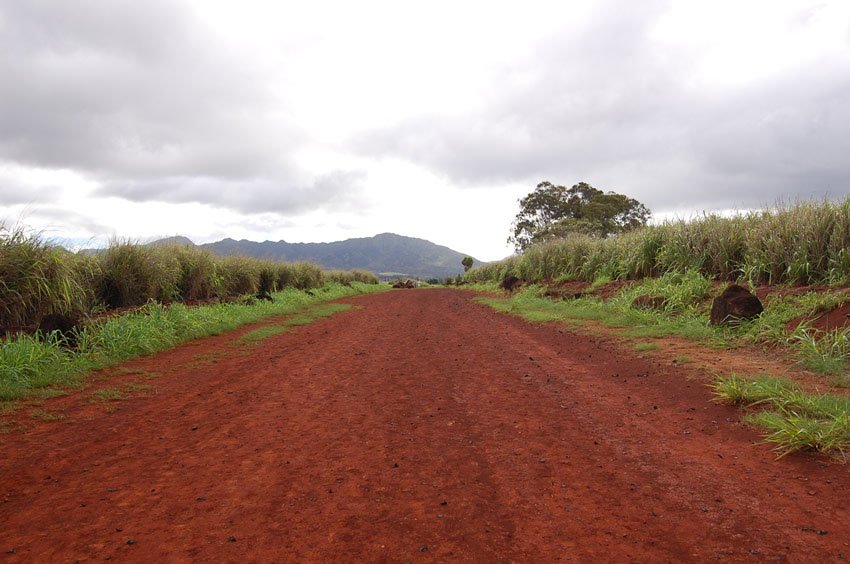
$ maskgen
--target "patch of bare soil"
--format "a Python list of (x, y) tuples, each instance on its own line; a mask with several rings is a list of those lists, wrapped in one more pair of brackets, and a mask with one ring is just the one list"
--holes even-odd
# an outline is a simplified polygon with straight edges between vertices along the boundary
[(609, 339), (575, 334), (556, 324), (532, 325), (471, 302), (472, 293), (454, 290), (417, 290), (351, 298), (361, 307), (267, 339), (256, 347), (233, 346), (234, 334), (202, 340), (123, 366), (125, 374), (154, 375), (155, 392), (107, 405), (87, 402), (85, 394), (48, 401), (43, 410), (62, 409), (63, 421), (26, 420), (27, 429), (0, 435), (0, 548), (11, 561), (66, 561), (92, 559), (231, 561), (311, 560), (316, 561), (490, 561), (619, 560), (652, 561), (776, 559), (819, 561), (843, 559), (850, 548), (849, 468), (821, 457), (802, 455), (777, 460), (755, 433), (740, 424), (737, 409), (710, 401), (710, 391), (690, 367), (641, 357)]
[(635, 282), (631, 280), (615, 280), (600, 286), (591, 292), (591, 294), (604, 300), (607, 300), (615, 296), (623, 290), (628, 288), (634, 284)]
[(590, 286), (590, 282), (580, 281), (572, 281), (568, 282), (551, 282), (545, 283), (544, 295), (548, 298), (566, 300), (577, 299), (583, 296), (585, 292)]
[(850, 303), (846, 303), (830, 310), (814, 315), (806, 315), (795, 318), (786, 325), (787, 331), (793, 331), (802, 324), (806, 323), (809, 329), (818, 332), (826, 332), (844, 329), (850, 325)]

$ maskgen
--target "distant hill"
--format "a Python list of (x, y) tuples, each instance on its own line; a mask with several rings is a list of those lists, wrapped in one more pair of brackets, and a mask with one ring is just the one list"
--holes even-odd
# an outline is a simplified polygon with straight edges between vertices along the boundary
[(188, 246), (196, 246), (189, 238), (182, 236), (172, 236), (160, 239), (147, 244), (150, 246), (165, 246), (169, 245)]
[[(269, 241), (259, 242), (229, 239), (197, 246), (220, 256), (238, 255), (289, 261), (305, 260), (315, 263), (327, 269), (336, 270), (365, 269), (385, 278), (394, 278), (400, 276), (416, 277), (421, 279), (453, 277), (464, 271), (461, 261), (465, 255), (444, 246), (437, 245), (426, 240), (386, 233), (372, 237), (351, 239), (329, 243), (288, 243), (284, 241)], [(169, 243), (192, 244), (188, 239), (181, 237), (171, 237), (164, 241)], [(477, 260), (475, 266), (482, 264)]]

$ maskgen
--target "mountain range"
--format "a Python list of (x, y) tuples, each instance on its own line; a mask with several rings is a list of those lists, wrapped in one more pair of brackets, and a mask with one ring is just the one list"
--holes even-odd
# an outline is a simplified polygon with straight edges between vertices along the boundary
[[(186, 237), (171, 237), (156, 241), (150, 244), (171, 244), (190, 245), (205, 249), (218, 256), (236, 255), (287, 261), (309, 261), (330, 270), (342, 270), (361, 269), (368, 270), (385, 279), (404, 276), (424, 279), (453, 277), (464, 271), (461, 261), (467, 255), (422, 239), (403, 236), (391, 233), (384, 233), (371, 237), (350, 239), (327, 243), (289, 243), (285, 241), (267, 241), (259, 242), (227, 238), (217, 242), (197, 245)], [(474, 266), (483, 264), (476, 260)]]

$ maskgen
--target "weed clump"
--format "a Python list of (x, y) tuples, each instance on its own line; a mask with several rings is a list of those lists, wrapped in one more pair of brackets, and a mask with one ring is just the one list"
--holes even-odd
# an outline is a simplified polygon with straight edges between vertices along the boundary
[(800, 387), (786, 380), (767, 376), (761, 376), (751, 379), (732, 374), (731, 376), (718, 376), (712, 384), (716, 397), (748, 408), (752, 412), (746, 417), (749, 422), (766, 430), (766, 441), (775, 444), (777, 452), (782, 456), (802, 450), (839, 453), (842, 457), (850, 444), (850, 399), (845, 397), (805, 393)]

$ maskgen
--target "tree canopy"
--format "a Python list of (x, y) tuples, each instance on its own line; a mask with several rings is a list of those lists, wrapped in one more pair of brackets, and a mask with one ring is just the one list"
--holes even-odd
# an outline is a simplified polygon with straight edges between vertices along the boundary
[(651, 214), (647, 207), (636, 200), (614, 192), (604, 192), (584, 182), (579, 183), (569, 188), (544, 181), (537, 185), (536, 189), (519, 201), (521, 208), (513, 223), (513, 233), (508, 239), (519, 253), (535, 243), (563, 237), (571, 233), (582, 233), (590, 236), (603, 238), (613, 234), (620, 233), (646, 224)]

